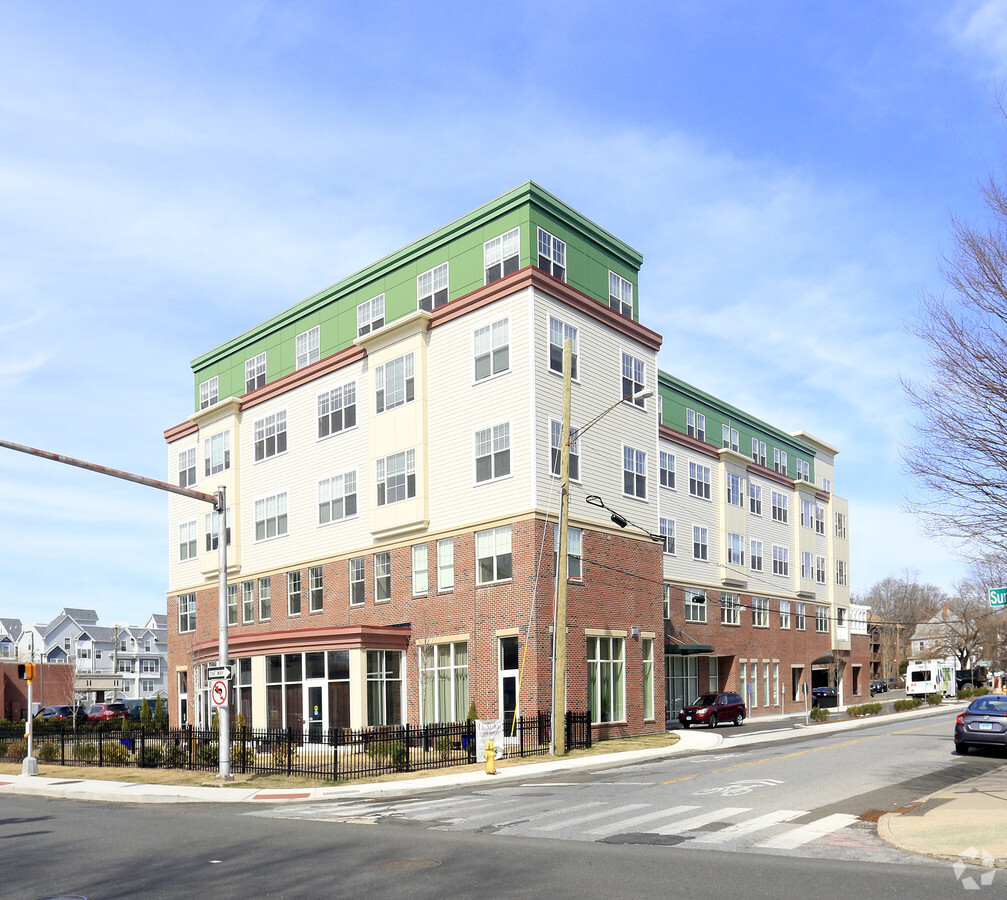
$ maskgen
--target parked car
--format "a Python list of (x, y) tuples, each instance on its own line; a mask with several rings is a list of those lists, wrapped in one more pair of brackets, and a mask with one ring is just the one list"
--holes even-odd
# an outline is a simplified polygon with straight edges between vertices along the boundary
[[(48, 706), (44, 707), (36, 714), (35, 718), (45, 721), (67, 719), (73, 719), (75, 715), (74, 707), (70, 706), (62, 705), (60, 706)], [(83, 718), (83, 710), (79, 708), (76, 713), (78, 718)]]
[(960, 754), (967, 754), (971, 746), (990, 746), (1007, 748), (1007, 695), (984, 695), (974, 699), (962, 713), (957, 716), (954, 733), (955, 751)]
[(886, 681), (882, 680), (870, 682), (870, 693), (872, 697), (878, 693), (888, 693), (888, 685)]
[(114, 702), (104, 702), (94, 704), (88, 707), (85, 714), (89, 723), (94, 723), (117, 719), (125, 719), (129, 718), (129, 711), (124, 702), (120, 701)]
[(723, 692), (703, 694), (691, 704), (680, 710), (678, 718), (683, 727), (687, 728), (694, 724), (704, 724), (712, 728), (722, 721), (730, 721), (739, 727), (747, 716), (746, 706), (738, 693)]

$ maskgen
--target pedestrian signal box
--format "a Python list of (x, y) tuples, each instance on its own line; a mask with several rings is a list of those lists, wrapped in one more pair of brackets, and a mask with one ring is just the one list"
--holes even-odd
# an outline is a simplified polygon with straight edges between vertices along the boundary
[(31, 682), (36, 676), (38, 666), (35, 664), (18, 664), (18, 675), (20, 679)]

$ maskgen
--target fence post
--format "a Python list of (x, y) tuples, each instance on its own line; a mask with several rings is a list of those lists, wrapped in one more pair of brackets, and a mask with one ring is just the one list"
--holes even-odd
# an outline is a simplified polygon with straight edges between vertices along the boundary
[(334, 781), (338, 781), (338, 766), (339, 744), (342, 729), (331, 725), (330, 730), (330, 742), (333, 748), (333, 755), (332, 776)]
[(61, 765), (64, 766), (66, 765), (65, 756), (65, 732), (61, 732), (60, 737), (61, 748), (60, 749)]
[(103, 731), (99, 729), (98, 734), (98, 753), (99, 767), (103, 767)]
[(145, 726), (141, 724), (139, 747), (139, 752), (136, 757), (140, 767), (144, 767), (146, 764), (146, 758), (144, 753), (145, 747)]
[(405, 758), (405, 770), (410, 770), (411, 766), (411, 751), (410, 753), (411, 743), (410, 739), (411, 733), (411, 729), (408, 723), (405, 726), (404, 736)]
[(247, 743), (247, 724), (243, 724), (241, 727), (240, 748), (241, 756), (241, 773), (245, 775), (247, 764), (247, 751), (246, 747)]
[(191, 772), (193, 764), (193, 729), (191, 724), (186, 725), (187, 733), (186, 731), (187, 749), (187, 767)]
[(286, 730), (287, 740), (287, 759), (286, 773), (289, 778), (291, 772), (293, 749), (293, 736), (292, 727), (288, 726)]

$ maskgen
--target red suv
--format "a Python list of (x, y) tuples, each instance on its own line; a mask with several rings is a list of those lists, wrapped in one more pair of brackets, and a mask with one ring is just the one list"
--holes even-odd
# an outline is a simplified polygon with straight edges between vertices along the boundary
[(722, 693), (709, 693), (701, 696), (691, 704), (680, 710), (678, 718), (683, 727), (687, 728), (694, 724), (704, 724), (712, 728), (722, 721), (732, 721), (735, 726), (741, 726), (748, 712), (740, 695), (736, 693), (724, 692)]
[(129, 711), (125, 703), (119, 701), (117, 702), (109, 702), (97, 703), (90, 706), (85, 710), (85, 715), (89, 723), (94, 723), (118, 719), (129, 719)]

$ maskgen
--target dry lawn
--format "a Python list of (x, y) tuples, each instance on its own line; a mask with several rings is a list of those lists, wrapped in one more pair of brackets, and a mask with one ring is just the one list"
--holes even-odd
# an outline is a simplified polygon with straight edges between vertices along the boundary
[[(39, 762), (39, 775), (69, 780), (79, 779), (177, 785), (216, 785), (212, 774), (204, 771), (197, 772), (180, 769), (161, 769), (125, 767), (108, 768), (61, 766)], [(678, 742), (679, 736), (673, 733), (660, 733), (638, 737), (616, 739), (595, 743), (591, 749), (570, 751), (567, 756), (572, 759), (599, 756), (630, 750), (670, 747)], [(251, 774), (234, 776), (234, 780), (225, 786), (275, 788), (294, 788), (317, 787), (332, 783), (323, 779), (296, 775), (289, 777), (278, 775)], [(396, 781), (483, 770), (484, 763), (444, 768), (397, 773), (373, 778), (355, 780), (351, 783)], [(544, 762), (551, 758), (547, 755), (499, 759), (496, 766), (503, 768)], [(0, 760), (0, 775), (21, 773), (21, 763)]]

